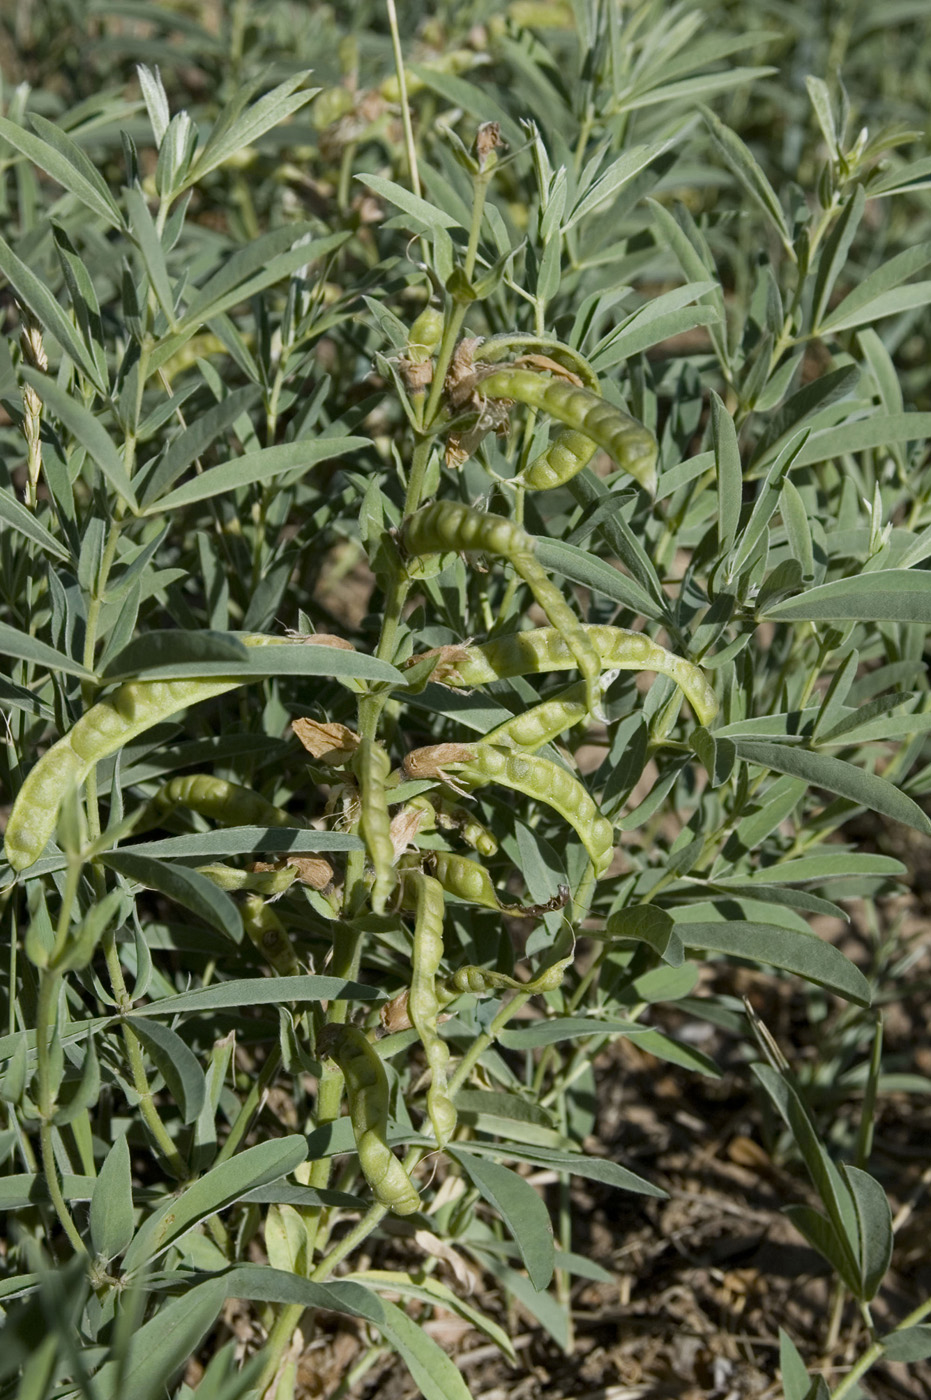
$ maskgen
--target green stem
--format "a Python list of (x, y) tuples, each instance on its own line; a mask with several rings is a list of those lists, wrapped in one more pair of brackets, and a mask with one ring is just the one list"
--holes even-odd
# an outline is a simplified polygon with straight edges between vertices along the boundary
[(52, 1120), (55, 1110), (49, 1053), (60, 975), (52, 969), (44, 969), (40, 980), (36, 1035), (38, 1070), (38, 1106), (40, 1118), (40, 1148), (43, 1172), (52, 1203), (60, 1223), (76, 1254), (86, 1254), (87, 1250), (64, 1199), (59, 1180), (54, 1153)]
[(874, 1364), (883, 1358), (886, 1342), (890, 1336), (894, 1336), (918, 1324), (931, 1313), (931, 1298), (914, 1309), (886, 1338), (877, 1341), (867, 1349), (840, 1384), (831, 1393), (830, 1400), (842, 1400), (854, 1391), (859, 1381)]

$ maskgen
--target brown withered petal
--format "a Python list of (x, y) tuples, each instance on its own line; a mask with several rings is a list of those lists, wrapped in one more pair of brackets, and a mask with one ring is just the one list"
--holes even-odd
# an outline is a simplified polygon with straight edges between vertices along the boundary
[(360, 742), (359, 736), (346, 726), (336, 722), (318, 722), (305, 717), (292, 721), (291, 728), (307, 751), (316, 759), (331, 766), (342, 766), (356, 751)]
[(404, 807), (393, 817), (390, 823), (390, 836), (394, 849), (396, 862), (412, 843), (419, 832), (426, 815), (424, 810), (411, 807)]
[(383, 1005), (380, 1012), (380, 1018), (383, 1028), (390, 1033), (394, 1033), (412, 1028), (408, 1010), (408, 1002), (409, 988), (405, 989), (391, 1000)]
[(468, 658), (468, 649), (463, 645), (446, 645), (429, 650), (411, 657), (404, 664), (403, 669), (433, 657), (439, 658), (431, 679), (439, 682), (457, 678), (457, 666)]
[(488, 156), (497, 148), (503, 147), (507, 143), (501, 138), (499, 122), (484, 122), (478, 129), (475, 142), (475, 150), (480, 168), (484, 168)]
[(417, 363), (405, 357), (398, 357), (398, 367), (404, 381), (405, 387), (412, 393), (421, 392), (433, 381), (433, 363), (428, 359), (421, 363)]
[(252, 864), (251, 869), (257, 872), (268, 872), (290, 868), (296, 869), (298, 880), (321, 892), (327, 892), (332, 886), (335, 880), (335, 871), (328, 861), (321, 857), (294, 854), (281, 857), (273, 864), (257, 861)]
[(413, 750), (406, 755), (402, 765), (404, 774), (409, 780), (427, 778), (444, 777), (442, 770), (445, 764), (470, 762), (476, 753), (475, 746), (453, 743), (443, 743)]

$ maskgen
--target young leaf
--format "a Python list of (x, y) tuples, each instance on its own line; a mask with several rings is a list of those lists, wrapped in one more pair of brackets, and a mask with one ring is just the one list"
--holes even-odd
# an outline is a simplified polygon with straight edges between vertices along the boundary
[(92, 1245), (96, 1254), (106, 1260), (114, 1259), (125, 1249), (132, 1237), (134, 1229), (134, 1213), (129, 1150), (126, 1135), (121, 1133), (116, 1139), (101, 1167), (90, 1203), (90, 1228)]
[(456, 1147), (448, 1149), (469, 1176), (483, 1197), (497, 1210), (517, 1245), (533, 1286), (538, 1290), (546, 1289), (554, 1273), (555, 1255), (551, 1220), (545, 1205), (536, 1190), (524, 1179), (511, 1170), (492, 1161), (477, 1157), (465, 1149)]

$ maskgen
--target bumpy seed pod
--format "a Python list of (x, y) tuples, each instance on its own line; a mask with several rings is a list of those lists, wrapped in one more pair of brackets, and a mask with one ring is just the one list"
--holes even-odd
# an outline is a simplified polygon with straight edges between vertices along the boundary
[(592, 862), (596, 877), (605, 873), (613, 857), (613, 829), (580, 781), (565, 769), (541, 756), (496, 748), (486, 744), (470, 745), (445, 744), (415, 750), (406, 756), (404, 766), (406, 777), (413, 779), (434, 777), (442, 781), (451, 773), (471, 788), (493, 783), (508, 787), (553, 808), (575, 829)]
[(522, 483), (530, 490), (550, 490), (567, 483), (589, 464), (598, 449), (598, 444), (584, 434), (573, 429), (564, 427), (554, 437), (547, 447), (531, 461), (522, 476)]
[(559, 987), (568, 968), (574, 960), (575, 941), (570, 929), (566, 930), (554, 946), (554, 952), (560, 950), (560, 945), (566, 952), (534, 979), (524, 981), (475, 965), (470, 965), (459, 969), (447, 979), (438, 984), (437, 992), (441, 1005), (446, 1005), (457, 996), (466, 993), (482, 996), (501, 989), (515, 990), (530, 996), (543, 994)]
[(483, 742), (499, 747), (512, 747), (531, 752), (551, 742), (561, 734), (587, 718), (585, 686), (579, 685), (571, 688), (559, 697), (544, 701), (504, 722), (484, 736)]
[(389, 1088), (384, 1065), (364, 1033), (354, 1026), (331, 1025), (325, 1028), (318, 1041), (319, 1055), (333, 1057), (344, 1075), (350, 1112), (350, 1117), (361, 1169), (378, 1202), (400, 1215), (410, 1214), (420, 1208), (419, 1194), (400, 1161), (393, 1154), (387, 1143)]
[[(651, 433), (634, 419), (590, 390), (527, 369), (503, 367), (481, 379), (477, 389), (487, 398), (515, 400), (547, 413), (606, 451), (616, 463), (648, 491), (654, 492), (656, 484), (657, 444)], [(545, 470), (541, 469), (539, 482), (525, 481), (536, 489), (548, 489)]]
[(248, 894), (240, 906), (243, 925), (248, 937), (280, 976), (296, 975), (301, 971), (289, 937), (280, 920), (258, 894)]
[(220, 888), (228, 892), (248, 891), (264, 897), (271, 897), (283, 894), (298, 877), (297, 868), (286, 866), (281, 868), (261, 870), (240, 870), (220, 863), (197, 867), (198, 873), (209, 879)]
[(585, 680), (589, 711), (600, 714), (600, 663), (583, 626), (573, 610), (534, 557), (534, 541), (520, 526), (504, 517), (477, 511), (458, 503), (437, 502), (407, 518), (402, 529), (402, 543), (409, 554), (420, 555), (451, 550), (490, 554), (506, 558), (529, 586), (538, 604), (565, 641)]
[(406, 356), (414, 364), (419, 364), (430, 357), (440, 344), (444, 326), (444, 316), (437, 308), (426, 307), (418, 316), (410, 328)]
[(444, 1147), (455, 1129), (457, 1117), (455, 1108), (448, 1094), (447, 1071), (450, 1051), (436, 1028), (439, 1008), (435, 984), (443, 954), (444, 897), (442, 888), (437, 880), (418, 871), (408, 870), (404, 876), (405, 903), (413, 900), (415, 915), (411, 977), (407, 1007), (409, 1017), (420, 1038), (431, 1074), (431, 1081), (427, 1091), (427, 1110), (438, 1146)]
[(395, 857), (394, 845), (391, 838), (391, 824), (387, 806), (386, 783), (391, 767), (388, 756), (382, 747), (370, 739), (362, 739), (353, 764), (360, 787), (361, 804), (360, 833), (373, 866), (375, 877), (372, 893), (372, 909), (377, 914), (384, 914), (387, 899), (393, 889), (395, 881), (394, 861)]
[(182, 806), (225, 825), (251, 825), (271, 827), (291, 826), (295, 820), (288, 813), (269, 802), (251, 789), (208, 774), (193, 774), (177, 777), (164, 784), (155, 797), (154, 802), (164, 808)]
[(506, 904), (501, 901), (486, 869), (476, 861), (448, 852), (438, 851), (429, 853), (425, 863), (444, 891), (459, 899), (520, 918), (537, 918), (565, 906), (569, 896), (568, 886), (560, 886), (558, 895), (543, 904)]
[[(84, 714), (67, 734), (50, 747), (30, 771), (18, 793), (5, 832), (6, 857), (14, 870), (23, 870), (37, 860), (54, 831), (62, 799), (70, 783), (82, 784), (96, 763), (115, 752), (142, 733), (181, 710), (250, 682), (250, 677), (214, 677), (204, 679), (134, 681), (121, 684), (108, 699), (97, 704)], [(248, 646), (270, 645), (284, 639), (251, 635), (240, 639)]]
[[(505, 636), (483, 644), (443, 648), (410, 659), (409, 665), (439, 653), (440, 658), (430, 679), (450, 686), (473, 687), (484, 685), (502, 678), (571, 669), (576, 663), (574, 654), (556, 627), (533, 629)], [(660, 646), (643, 633), (604, 625), (582, 624), (583, 629), (597, 656), (602, 671), (653, 671), (671, 678), (684, 693), (702, 725), (708, 725), (718, 712), (718, 702), (708, 678), (698, 666)]]

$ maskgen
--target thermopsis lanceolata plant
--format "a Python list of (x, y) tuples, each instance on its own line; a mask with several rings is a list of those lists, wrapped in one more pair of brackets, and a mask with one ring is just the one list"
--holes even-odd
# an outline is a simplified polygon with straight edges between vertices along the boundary
[[(851, 1396), (874, 1364), (929, 1355), (926, 1299), (897, 1310), (882, 1295), (893, 1257), (892, 1210), (870, 1150), (884, 1063), (878, 1014), (911, 950), (880, 939), (856, 965), (827, 933), (896, 888), (905, 866), (855, 844), (853, 821), (875, 813), (929, 837), (931, 709), (923, 660), (931, 606), (927, 361), (930, 241), (914, 240), (929, 162), (901, 154), (915, 134), (888, 126), (857, 134), (842, 87), (813, 76), (790, 114), (803, 158), (794, 184), (760, 159), (732, 99), (773, 69), (728, 66), (742, 47), (762, 54), (773, 36), (727, 34), (697, 9), (593, 4), (478, 6), (467, 31), (444, 13), (417, 46), (367, 5), (351, 20), (274, 6), (253, 22), (237, 4), (222, 35), (149, 12), (165, 42), (108, 28), (117, 82), (7, 94), (0, 123), (4, 199), (0, 582), (7, 812), (2, 903), (7, 940), (0, 1201), (11, 1222), (0, 1269), (0, 1396), (175, 1396), (208, 1395), (294, 1396), (306, 1320), (348, 1314), (365, 1340), (339, 1394), (393, 1352), (427, 1400), (469, 1396), (465, 1372), (422, 1323), (445, 1309), (517, 1364), (512, 1336), (479, 1300), (493, 1289), (571, 1355), (577, 1280), (610, 1284), (614, 1274), (584, 1252), (570, 1193), (579, 1179), (649, 1206), (667, 1193), (619, 1144), (597, 1152), (599, 1068), (625, 1054), (712, 1079), (722, 1065), (671, 1026), (703, 1026), (756, 1097), (768, 1150), (811, 1177), (784, 1200), (793, 1223), (833, 1273), (827, 1352), (846, 1336), (852, 1370), (816, 1377), (784, 1329), (777, 1374), (787, 1400)], [(736, 990), (747, 968), (819, 1006), (851, 1087), (827, 1100)], [(218, 1322), (229, 1299), (246, 1307), (250, 1337), (235, 1356)], [(174, 65), (171, 34), (201, 76), (191, 89)]]

